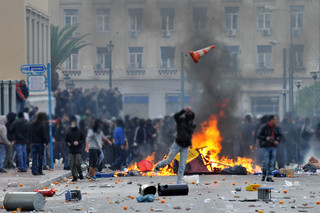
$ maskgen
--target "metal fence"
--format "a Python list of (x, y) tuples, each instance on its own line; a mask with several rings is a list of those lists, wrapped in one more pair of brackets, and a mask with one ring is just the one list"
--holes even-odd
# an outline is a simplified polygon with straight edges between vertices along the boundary
[(15, 80), (0, 80), (0, 113), (1, 115), (5, 115), (9, 113), (10, 112), (15, 112), (16, 110), (16, 90), (15, 85), (19, 82)]

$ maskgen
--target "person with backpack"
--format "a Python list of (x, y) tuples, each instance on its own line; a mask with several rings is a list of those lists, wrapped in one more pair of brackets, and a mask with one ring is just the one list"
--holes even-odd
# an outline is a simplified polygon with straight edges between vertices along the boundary
[(155, 166), (154, 171), (159, 171), (161, 167), (162, 168), (170, 164), (178, 153), (180, 152), (180, 159), (177, 180), (177, 184), (181, 184), (186, 165), (186, 162), (188, 157), (189, 151), (189, 147), (192, 146), (192, 137), (194, 130), (196, 126), (194, 122), (195, 115), (191, 108), (187, 107), (174, 115), (174, 119), (177, 125), (177, 135), (173, 144), (170, 149), (170, 151), (167, 158), (161, 161)]
[(272, 171), (274, 170), (274, 166), (276, 157), (277, 146), (279, 145), (281, 138), (281, 134), (280, 130), (277, 125), (278, 125), (278, 121), (276, 116), (271, 114), (268, 118), (268, 120), (267, 124), (263, 124), (260, 128), (258, 132), (258, 136), (257, 137), (258, 139), (263, 152), (263, 160), (262, 181), (273, 182), (275, 182), (274, 181), (271, 176), (272, 176)]

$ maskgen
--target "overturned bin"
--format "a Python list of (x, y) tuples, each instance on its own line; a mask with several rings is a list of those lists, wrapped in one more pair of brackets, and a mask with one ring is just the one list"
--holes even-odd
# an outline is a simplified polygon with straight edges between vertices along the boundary
[(7, 211), (11, 211), (15, 210), (19, 208), (23, 210), (24, 211), (31, 211), (35, 210), (38, 211), (42, 209), (45, 205), (45, 199), (43, 195), (41, 193), (37, 192), (8, 192), (5, 196), (3, 203), (4, 207)]

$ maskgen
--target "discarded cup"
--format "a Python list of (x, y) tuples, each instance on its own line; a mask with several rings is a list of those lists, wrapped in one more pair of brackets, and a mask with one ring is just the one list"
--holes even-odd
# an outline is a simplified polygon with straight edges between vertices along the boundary
[(193, 183), (194, 181), (195, 184), (199, 184), (199, 175), (193, 175), (191, 176), (184, 176), (184, 181), (189, 184)]

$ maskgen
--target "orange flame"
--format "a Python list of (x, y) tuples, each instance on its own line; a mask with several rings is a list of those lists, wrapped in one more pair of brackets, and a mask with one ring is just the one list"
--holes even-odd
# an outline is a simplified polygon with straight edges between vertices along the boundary
[[(253, 159), (243, 157), (239, 157), (235, 160), (229, 158), (225, 156), (219, 157), (219, 153), (221, 152), (222, 148), (221, 143), (223, 142), (223, 138), (220, 133), (218, 125), (219, 118), (225, 118), (225, 112), (224, 110), (229, 102), (229, 100), (225, 99), (223, 104), (219, 106), (221, 110), (218, 115), (213, 115), (206, 121), (201, 124), (201, 130), (195, 133), (192, 140), (193, 149), (198, 150), (203, 161), (209, 171), (214, 171), (215, 168), (223, 169), (228, 167), (232, 167), (236, 165), (240, 165), (246, 168), (248, 173), (261, 172), (261, 168), (258, 166), (253, 167)], [(143, 176), (151, 176), (155, 175), (160, 176), (166, 176), (175, 175), (173, 168), (173, 163), (163, 168), (163, 169), (156, 173), (152, 171), (144, 173), (139, 170), (137, 163), (130, 165), (127, 171), (135, 170), (139, 172)], [(154, 153), (145, 159), (153, 163), (153, 170), (155, 166), (154, 159)], [(251, 151), (254, 147), (250, 147)]]

